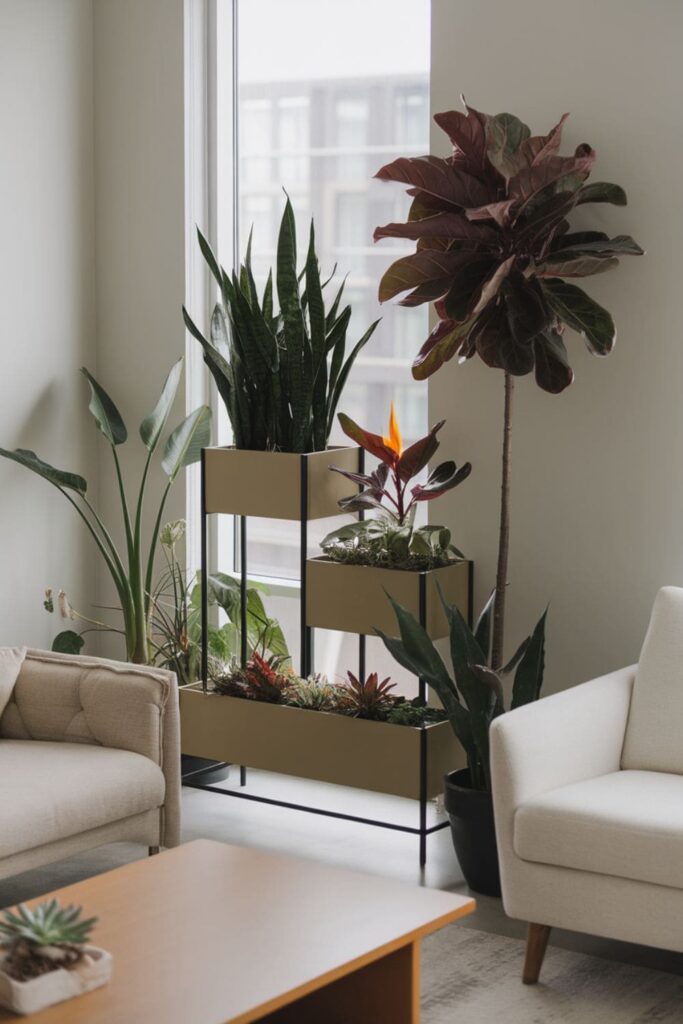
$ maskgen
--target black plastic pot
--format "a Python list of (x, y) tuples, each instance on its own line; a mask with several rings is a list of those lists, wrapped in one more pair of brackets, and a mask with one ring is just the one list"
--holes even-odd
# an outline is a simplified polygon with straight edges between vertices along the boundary
[(469, 770), (462, 769), (445, 775), (445, 806), (449, 817), (454, 848), (468, 886), (474, 891), (485, 895), (501, 896), (501, 888), (494, 822), (492, 798), (490, 793), (472, 789), (469, 784)]
[(206, 785), (214, 785), (229, 778), (230, 766), (222, 762), (190, 755), (181, 754), (181, 776), (183, 784), (200, 783)]

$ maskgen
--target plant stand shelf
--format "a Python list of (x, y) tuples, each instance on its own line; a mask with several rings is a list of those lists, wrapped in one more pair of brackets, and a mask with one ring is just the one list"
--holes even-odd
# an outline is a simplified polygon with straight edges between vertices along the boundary
[[(247, 613), (248, 567), (247, 516), (238, 506), (245, 498), (232, 499), (233, 487), (243, 494), (243, 486), (260, 479), (264, 468), (276, 468), (281, 486), (289, 478), (287, 512), (267, 501), (248, 501), (248, 514), (272, 518), (300, 519), (300, 673), (304, 678), (312, 673), (314, 660), (314, 628), (307, 619), (308, 520), (336, 515), (338, 495), (328, 484), (338, 476), (327, 471), (331, 459), (363, 473), (364, 451), (349, 448), (299, 455), (237, 451), (233, 449), (204, 449), (201, 454), (201, 481), (202, 683), (180, 688), (183, 754), (214, 758), (223, 764), (240, 763), (240, 787), (227, 789), (202, 781), (200, 772), (183, 781), (190, 787), (255, 802), (388, 829), (419, 836), (419, 866), (425, 866), (428, 836), (448, 826), (448, 820), (427, 825), (427, 802), (440, 791), (442, 775), (452, 767), (457, 748), (448, 722), (413, 727), (351, 719), (327, 713), (266, 704), (209, 693), (208, 681), (208, 517), (213, 514), (230, 514), (239, 516), (241, 614), (240, 629), (242, 664), (248, 660)], [(413, 826), (369, 818), (245, 792), (249, 767), (413, 798), (419, 802), (418, 824)], [(366, 675), (366, 635), (358, 633), (358, 669), (361, 679)], [(427, 625), (424, 573), (420, 583), (419, 617), (423, 625)], [(471, 591), (472, 563), (467, 566), (467, 613), (471, 616)], [(312, 482), (320, 480), (323, 469), (324, 493), (312, 494)], [(419, 697), (426, 699), (426, 683), (419, 679)], [(361, 760), (358, 772), (349, 761), (349, 757)], [(260, 484), (265, 500), (269, 491)], [(296, 742), (286, 742), (291, 733)]]

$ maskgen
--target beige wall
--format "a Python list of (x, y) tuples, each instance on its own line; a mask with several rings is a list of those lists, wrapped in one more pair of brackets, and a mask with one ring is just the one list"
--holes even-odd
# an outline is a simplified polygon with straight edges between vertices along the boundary
[[(85, 384), (77, 371), (84, 362), (94, 369), (95, 349), (93, 289), (92, 56), (92, 12), (90, 0), (3, 0), (0, 8), (0, 135), (3, 141), (0, 165), (0, 278), (2, 282), (2, 362), (0, 414), (0, 446), (32, 448), (59, 467), (81, 471), (93, 486), (96, 480)], [(65, 587), (75, 603), (91, 599), (94, 561), (86, 532), (57, 490), (15, 465), (0, 459), (0, 644), (49, 645), (60, 624), (41, 610), (43, 587)]]
[[(683, 585), (683, 355), (679, 253), (683, 229), (679, 174), (683, 161), (681, 42), (683, 38), (683, 5), (676, 0), (576, 0), (569, 8), (547, 0), (433, 0), (432, 111), (454, 108), (462, 91), (474, 107), (492, 113), (509, 109), (540, 132), (554, 124), (564, 110), (572, 113), (564, 133), (566, 149), (588, 140), (599, 153), (593, 179), (618, 181), (628, 192), (628, 208), (586, 207), (574, 221), (618, 233), (631, 233), (648, 251), (647, 257), (625, 260), (616, 271), (587, 281), (586, 290), (613, 312), (619, 331), (616, 349), (607, 360), (593, 359), (575, 334), (567, 339), (577, 381), (563, 396), (546, 396), (527, 377), (519, 381), (515, 393), (512, 497), (513, 509), (508, 648), (527, 632), (547, 602), (551, 601), (546, 682), (548, 689), (559, 689), (636, 659), (654, 594), (661, 584)], [(442, 450), (473, 462), (473, 477), (434, 508), (434, 515), (453, 525), (456, 542), (475, 559), (478, 605), (492, 585), (496, 545), (503, 376), (474, 360), (464, 366), (449, 364), (431, 381), (430, 420), (447, 417)], [(434, 128), (433, 151), (443, 151), (443, 135)]]
[[(184, 199), (183, 0), (94, 0), (95, 192), (96, 196), (97, 314), (98, 369), (101, 382), (114, 397), (127, 423), (130, 438), (120, 452), (134, 496), (146, 452), (138, 435), (139, 423), (153, 409), (170, 366), (183, 353), (185, 344), (181, 310), (185, 286)], [(118, 522), (118, 497), (109, 454), (101, 445), (100, 506), (111, 509), (112, 520)], [(153, 520), (165, 478), (156, 459), (148, 495), (146, 523)], [(184, 515), (184, 482), (181, 474), (167, 508), (167, 519)], [(113, 594), (103, 566), (98, 593), (105, 603)], [(175, 408), (174, 426), (184, 415), (182, 385)], [(109, 644), (106, 653), (118, 650)]]

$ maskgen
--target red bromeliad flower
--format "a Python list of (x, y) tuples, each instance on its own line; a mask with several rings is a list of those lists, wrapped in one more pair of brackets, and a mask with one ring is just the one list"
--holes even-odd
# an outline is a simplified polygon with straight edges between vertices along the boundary
[[(436, 435), (446, 421), (438, 422), (426, 436), (404, 449), (393, 402), (391, 406), (388, 436), (381, 436), (365, 430), (343, 413), (339, 414), (338, 419), (346, 435), (379, 460), (380, 464), (375, 471), (369, 474), (353, 473), (334, 466), (329, 467), (362, 487), (361, 492), (339, 501), (340, 508), (348, 512), (363, 511), (372, 508), (381, 509), (395, 518), (399, 526), (403, 526), (417, 503), (434, 499), (461, 483), (472, 472), (469, 462), (458, 468), (453, 460), (442, 463), (431, 472), (426, 484), (415, 484), (408, 490), (410, 482), (423, 470), (440, 447)], [(393, 491), (386, 488), (389, 480), (393, 486)]]

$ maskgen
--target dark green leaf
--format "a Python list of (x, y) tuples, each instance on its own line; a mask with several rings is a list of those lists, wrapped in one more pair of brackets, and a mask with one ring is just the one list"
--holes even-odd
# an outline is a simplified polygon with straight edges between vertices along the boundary
[(566, 348), (562, 339), (557, 331), (549, 328), (544, 331), (534, 339), (535, 371), (535, 376), (537, 384), (548, 393), (555, 394), (559, 393), (572, 384), (575, 375), (569, 364)]
[(56, 635), (53, 641), (51, 649), (52, 651), (65, 654), (78, 655), (84, 646), (85, 642), (82, 636), (73, 630), (65, 630)]
[(623, 206), (627, 205), (627, 199), (625, 191), (619, 186), (615, 184), (604, 182), (596, 182), (589, 185), (584, 185), (579, 191), (577, 201), (577, 205), (588, 203), (606, 202), (614, 205)]
[(211, 411), (208, 406), (201, 406), (195, 410), (171, 433), (166, 444), (163, 458), (161, 464), (171, 483), (175, 480), (181, 469), (199, 460), (201, 453), (201, 449), (208, 446), (210, 438), (210, 429)]
[(511, 708), (513, 709), (538, 699), (543, 682), (544, 668), (546, 609), (536, 626), (517, 668), (513, 685)]
[(491, 640), (491, 625), (496, 593), (495, 588), (487, 600), (477, 620), (474, 630), (474, 635), (477, 642), (485, 657), (485, 663), (488, 664), (490, 652)]
[(118, 409), (110, 397), (92, 376), (86, 368), (82, 367), (81, 372), (87, 379), (90, 387), (91, 395), (89, 409), (96, 421), (98, 428), (112, 446), (119, 445), (127, 441), (127, 430)]
[(87, 493), (87, 484), (85, 479), (79, 475), (60, 470), (43, 461), (31, 450), (18, 449), (11, 451), (0, 448), (0, 456), (10, 459), (31, 470), (58, 488), (72, 490), (82, 495)]
[(175, 398), (182, 371), (183, 361), (182, 356), (172, 367), (167, 377), (157, 404), (153, 412), (144, 419), (140, 427), (140, 437), (150, 453), (154, 451), (165, 426)]
[(550, 279), (540, 282), (548, 304), (560, 320), (584, 336), (590, 351), (597, 355), (604, 356), (611, 352), (616, 336), (616, 328), (610, 314), (578, 287), (558, 279)]

